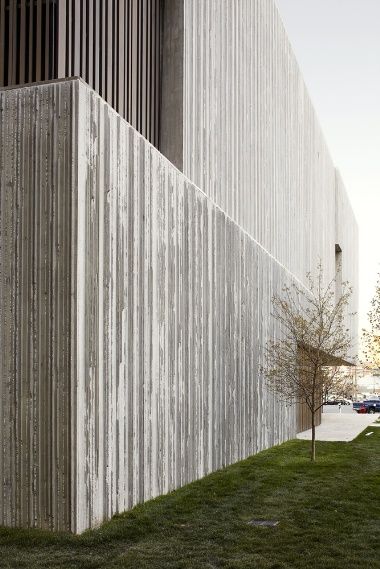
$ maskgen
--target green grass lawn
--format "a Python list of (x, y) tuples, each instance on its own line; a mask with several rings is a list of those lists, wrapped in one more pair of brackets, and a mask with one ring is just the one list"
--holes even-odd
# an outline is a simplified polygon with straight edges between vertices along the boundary
[[(150, 568), (206, 569), (218, 568), (241, 569), (287, 568), (350, 569), (355, 566), (366, 569), (380, 568), (380, 429), (369, 428), (352, 443), (317, 443), (317, 464), (309, 462), (309, 443), (301, 441), (292, 441), (264, 452), (170, 494), (138, 507), (128, 513), (118, 516), (98, 529), (79, 536), (32, 531), (0, 529), (0, 568)], [(251, 527), (246, 523), (253, 518), (279, 520), (279, 525), (273, 528)], [(364, 435), (372, 430), (372, 436)]]

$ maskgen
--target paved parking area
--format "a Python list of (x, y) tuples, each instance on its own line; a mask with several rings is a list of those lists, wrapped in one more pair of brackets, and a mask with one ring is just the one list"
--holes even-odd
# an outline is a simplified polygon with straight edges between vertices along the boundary
[[(337, 405), (325, 405), (323, 408), (323, 413), (339, 413), (339, 406)], [(352, 403), (351, 405), (342, 405), (341, 408), (340, 413), (351, 414), (353, 413)]]
[[(358, 414), (352, 411), (349, 413), (334, 413), (330, 412), (322, 414), (322, 422), (320, 426), (316, 427), (316, 440), (323, 441), (338, 441), (347, 442), (353, 440), (357, 436), (368, 426), (379, 418), (379, 414), (372, 415), (370, 414)], [(297, 438), (304, 440), (311, 440), (311, 429), (297, 434)]]

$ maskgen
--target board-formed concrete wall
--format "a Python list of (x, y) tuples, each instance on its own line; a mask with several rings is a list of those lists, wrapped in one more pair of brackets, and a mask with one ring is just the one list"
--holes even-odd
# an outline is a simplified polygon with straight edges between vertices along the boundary
[[(183, 172), (281, 263), (306, 284), (306, 273), (316, 269), (318, 262), (322, 261), (327, 279), (333, 278), (335, 271), (335, 204), (336, 172), (307, 89), (277, 9), (273, 0), (184, 0), (183, 107)], [(358, 251), (356, 219), (348, 206), (339, 217), (340, 236), (344, 226), (343, 254), (346, 260), (343, 265), (343, 280), (349, 279), (357, 292), (357, 261)], [(343, 201), (347, 201), (342, 183), (338, 186)]]
[(339, 265), (341, 265), (341, 274), (337, 281), (342, 280), (348, 282), (352, 288), (352, 295), (346, 322), (352, 338), (351, 361), (355, 361), (358, 355), (359, 343), (358, 308), (359, 304), (359, 261), (358, 252), (359, 236), (357, 223), (341, 177), (338, 171), (336, 172), (335, 213), (335, 242), (341, 250), (340, 256), (337, 260)]
[(75, 84), (70, 82), (38, 87), (0, 91), (0, 485), (0, 523), (9, 526), (38, 526), (64, 529), (69, 526), (73, 510), (71, 478), (74, 472), (71, 451), (74, 432), (72, 426), (72, 411), (75, 405), (75, 385), (71, 370), (75, 362), (76, 332), (71, 313), (76, 314), (72, 295), (75, 290), (75, 248), (73, 210), (76, 201), (77, 141), (73, 103)]
[(1, 336), (4, 348), (1, 354), (1, 470), (3, 485), (0, 501), (1, 524), (28, 525), (81, 531), (117, 513), (295, 435), (295, 410), (278, 403), (259, 378), (260, 347), (275, 332), (270, 315), (272, 295), (294, 277), (80, 80), (1, 91), (1, 247), (6, 253), (1, 262)]
[(302, 280), (321, 258), (330, 274), (334, 271), (335, 207), (335, 169), (291, 46), (273, 0), (238, 0), (234, 2), (215, 0), (185, 0), (184, 47), (184, 173), (277, 259)]
[[(314, 271), (322, 260), (327, 284), (335, 275), (335, 243), (342, 247), (343, 269), (342, 280), (351, 282), (354, 290), (350, 311), (357, 311), (358, 283), (358, 235), (357, 224), (340, 178), (337, 174), (297, 62), (277, 9), (274, 0), (169, 0), (183, 7), (183, 21), (178, 23), (178, 11), (165, 13), (164, 42), (168, 51), (173, 28), (176, 35), (183, 33), (182, 61), (176, 54), (164, 60), (164, 69), (170, 85), (165, 88), (172, 93), (184, 92), (180, 104), (171, 98), (175, 110), (163, 106), (162, 113), (164, 123), (177, 121), (181, 137), (175, 136), (175, 151), (164, 138), (161, 150), (195, 183), (244, 229), (306, 285), (306, 273)], [(357, 337), (358, 320), (356, 316), (349, 322), (353, 336)], [(356, 340), (352, 355), (358, 350)]]

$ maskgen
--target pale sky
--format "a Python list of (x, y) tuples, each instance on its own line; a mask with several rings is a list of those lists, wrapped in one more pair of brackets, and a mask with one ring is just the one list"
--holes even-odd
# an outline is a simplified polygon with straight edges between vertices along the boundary
[(335, 165), (340, 170), (359, 225), (360, 237), (360, 319), (362, 326), (375, 288), (376, 275), (380, 270), (380, 48), (380, 0), (275, 0), (278, 7), (313, 102)]

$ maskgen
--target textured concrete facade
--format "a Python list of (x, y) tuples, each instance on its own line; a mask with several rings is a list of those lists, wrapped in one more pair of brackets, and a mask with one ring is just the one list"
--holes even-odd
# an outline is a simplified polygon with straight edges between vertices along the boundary
[[(295, 410), (277, 404), (258, 377), (260, 343), (271, 335), (270, 297), (293, 277), (244, 231), (81, 81), (75, 81), (3, 91), (1, 95), (2, 125), (2, 182), (1, 235), (7, 261), (1, 265), (1, 334), (7, 348), (2, 354), (2, 445), (2, 523), (9, 525), (31, 525), (80, 531), (155, 495), (161, 494), (295, 435)], [(34, 176), (28, 171), (32, 163), (38, 164)]]
[[(340, 279), (349, 283), (352, 287), (352, 296), (346, 323), (352, 337), (353, 341), (351, 352), (351, 362), (356, 360), (358, 353), (358, 341), (359, 328), (358, 321), (359, 289), (358, 285), (359, 271), (359, 263), (358, 250), (359, 236), (357, 224), (342, 180), (338, 171), (336, 171), (335, 206), (335, 243), (341, 251), (340, 258), (336, 258), (336, 267), (341, 269), (341, 274)], [(339, 284), (339, 276), (337, 280)]]
[[(343, 278), (357, 284), (357, 227), (341, 181), (333, 165), (280, 20), (271, 0), (238, 1), (184, 0), (183, 8), (173, 0), (178, 27), (164, 47), (183, 45), (183, 72), (172, 94), (173, 118), (181, 123), (176, 136), (181, 144), (168, 146), (184, 169), (182, 173), (129, 125), (101, 97), (77, 79), (0, 91), (0, 446), (0, 524), (44, 527), (79, 532), (137, 504), (296, 435), (296, 410), (279, 404), (260, 379), (261, 349), (267, 339), (279, 333), (271, 314), (271, 299), (286, 283), (301, 282), (320, 257), (330, 278), (335, 274), (335, 244), (342, 249)], [(173, 122), (168, 121), (164, 133), (167, 141)], [(355, 317), (349, 322), (355, 332)]]
[[(342, 184), (337, 175), (315, 112), (276, 6), (272, 0), (241, 0), (234, 2), (215, 0), (184, 0), (184, 51), (183, 172), (271, 254), (304, 283), (306, 273), (316, 268), (319, 258), (323, 263), (327, 278), (333, 278), (335, 271), (335, 235), (338, 231), (343, 259), (343, 280), (349, 279), (357, 292), (357, 225)], [(335, 215), (338, 223), (336, 230)]]
[(72, 291), (75, 287), (75, 279), (72, 232), (72, 201), (76, 199), (76, 142), (72, 109), (72, 84), (61, 83), (44, 87), (0, 92), (0, 378), (0, 524), (11, 526), (34, 526), (66, 528), (71, 517), (72, 436), (72, 386), (70, 378), (75, 340), (70, 312)]

